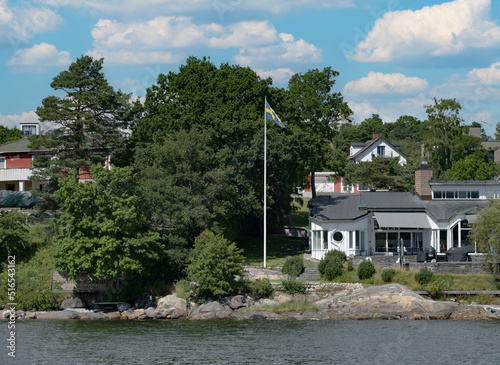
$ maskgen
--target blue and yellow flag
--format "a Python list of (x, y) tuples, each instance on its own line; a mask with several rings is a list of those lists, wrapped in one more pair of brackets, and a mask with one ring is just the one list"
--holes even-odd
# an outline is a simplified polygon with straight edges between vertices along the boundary
[(266, 101), (265, 104), (265, 118), (268, 120), (272, 120), (282, 128), (286, 129), (286, 127), (275, 112)]

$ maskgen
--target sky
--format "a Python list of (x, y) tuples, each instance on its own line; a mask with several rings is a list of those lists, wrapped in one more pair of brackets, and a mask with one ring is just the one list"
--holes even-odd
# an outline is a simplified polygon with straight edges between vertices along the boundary
[(272, 77), (274, 86), (286, 88), (290, 75), (328, 67), (339, 72), (333, 91), (342, 93), (354, 113), (353, 119), (358, 123), (376, 113), (387, 123), (392, 123), (400, 116), (409, 114), (425, 121), (425, 106), (433, 104), (433, 99), (454, 98), (462, 105), (461, 116), (466, 124), (479, 121), (491, 137), (500, 118), (500, 0), (488, 0), (207, 0), (0, 0), (0, 124), (12, 128), (23, 122), (37, 122), (36, 109), (44, 98), (55, 93), (50, 87), (52, 79), (82, 55), (89, 55), (97, 59), (104, 58), (104, 75), (115, 88), (142, 98), (160, 73), (177, 72), (188, 56), (207, 57), (216, 65), (226, 63), (252, 67), (261, 77)]

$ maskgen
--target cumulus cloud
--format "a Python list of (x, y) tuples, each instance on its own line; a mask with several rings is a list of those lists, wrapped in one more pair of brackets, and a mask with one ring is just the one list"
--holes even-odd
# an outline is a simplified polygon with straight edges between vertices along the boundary
[(287, 84), (291, 76), (295, 74), (292, 69), (288, 68), (277, 68), (279, 69), (272, 70), (268, 70), (256, 69), (255, 71), (260, 77), (264, 79), (270, 77), (272, 78), (274, 84), (283, 85), (283, 84)]
[(381, 18), (377, 20), (365, 39), (358, 44), (351, 58), (358, 61), (367, 62), (385, 62), (403, 59), (412, 59), (426, 55), (437, 56), (454, 55), (470, 49), (487, 48), (500, 45), (500, 27), (490, 18), (491, 6), (491, 0), (456, 0), (450, 2), (423, 8), (415, 11), (411, 10), (388, 12)]
[(368, 76), (367, 76), (355, 81), (351, 81), (346, 84), (344, 88), (344, 93), (359, 94), (407, 94), (421, 92), (429, 87), (427, 81), (417, 77), (408, 77), (400, 73), (385, 74), (377, 72), (369, 72)]
[(249, 66), (253, 68), (257, 68), (272, 64), (274, 65), (286, 63), (318, 63), (322, 61), (322, 51), (312, 44), (308, 43), (302, 39), (296, 41), (292, 35), (284, 33), (279, 34), (280, 42), (273, 45), (261, 47), (245, 48), (241, 48), (239, 54), (233, 57), (234, 61), (239, 64)]
[(46, 67), (55, 66), (65, 66), (71, 64), (70, 54), (66, 51), (58, 51), (54, 45), (45, 43), (41, 43), (30, 48), (17, 50), (12, 58), (7, 61), (7, 65), (16, 67), (16, 71), (33, 71), (38, 72), (43, 71)]
[(49, 7), (33, 7), (10, 6), (6, 0), (0, 0), (0, 45), (9, 45), (15, 48), (24, 47), (37, 33), (45, 33), (54, 31), (62, 22), (62, 17)]
[(500, 83), (500, 61), (492, 64), (489, 68), (474, 69), (467, 74), (470, 79), (475, 77), (479, 79), (483, 83), (488, 85), (493, 84)]

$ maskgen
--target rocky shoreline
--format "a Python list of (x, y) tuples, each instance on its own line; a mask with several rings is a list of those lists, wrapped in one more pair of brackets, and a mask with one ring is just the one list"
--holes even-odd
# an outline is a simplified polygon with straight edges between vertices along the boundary
[[(131, 319), (142, 320), (168, 319), (205, 320), (223, 319), (244, 320), (254, 319), (275, 320), (317, 320), (340, 319), (358, 320), (369, 319), (396, 319), (413, 320), (452, 319), (456, 320), (467, 319), (500, 319), (500, 306), (486, 305), (470, 305), (453, 302), (436, 301), (422, 297), (403, 285), (393, 284), (364, 288), (359, 284), (343, 284), (342, 290), (334, 292), (322, 291), (310, 292), (305, 298), (314, 303), (318, 310), (295, 311), (278, 314), (268, 309), (272, 306), (292, 301), (298, 297), (277, 292), (273, 298), (256, 300), (252, 298), (240, 295), (198, 305), (188, 303), (174, 294), (161, 298), (157, 301), (151, 300), (145, 304), (143, 308), (135, 308), (125, 303), (117, 305), (115, 310), (93, 310), (82, 308), (68, 308), (61, 311), (47, 312), (15, 312), (15, 319), (52, 319), (107, 320)], [(2, 319), (10, 319), (13, 313), (7, 310), (3, 312)]]

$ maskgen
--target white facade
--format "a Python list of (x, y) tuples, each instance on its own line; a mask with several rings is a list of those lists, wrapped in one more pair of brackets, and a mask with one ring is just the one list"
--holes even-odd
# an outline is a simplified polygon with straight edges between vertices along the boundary
[(354, 160), (356, 162), (367, 162), (372, 161), (373, 158), (377, 157), (392, 158), (399, 157), (399, 162), (402, 166), (406, 164), (406, 157), (393, 145), (384, 139), (382, 138), (378, 138), (370, 143), (364, 144), (351, 144), (350, 149), (350, 154), (349, 158)]

